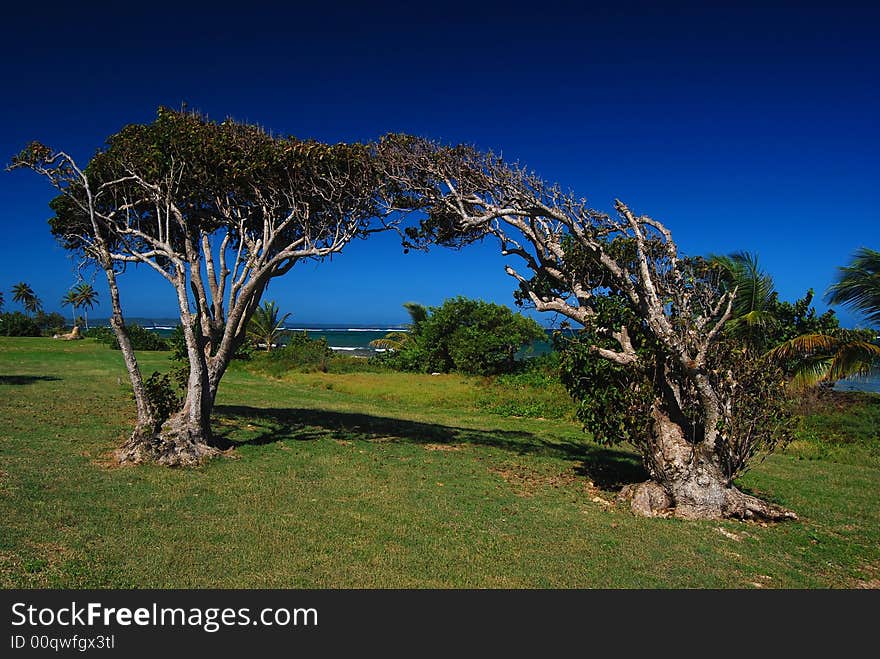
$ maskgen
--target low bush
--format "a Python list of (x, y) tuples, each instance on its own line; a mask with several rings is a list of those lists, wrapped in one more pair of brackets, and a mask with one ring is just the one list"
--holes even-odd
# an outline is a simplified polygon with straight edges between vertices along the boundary
[[(134, 323), (126, 324), (126, 330), (134, 350), (151, 351), (164, 351), (170, 349), (169, 343), (155, 332), (144, 328)], [(88, 338), (93, 338), (100, 342), (104, 343), (116, 350), (120, 349), (116, 335), (110, 327), (95, 327), (85, 331), (83, 335)]]
[(288, 339), (288, 343), (285, 347), (265, 352), (254, 352), (251, 362), (253, 369), (276, 378), (290, 371), (307, 372), (321, 371), (327, 372), (334, 353), (327, 343), (326, 338), (311, 339), (306, 332), (292, 334)]
[(20, 312), (13, 312), (0, 314), (0, 335), (11, 337), (37, 337), (42, 335), (41, 329), (35, 319)]

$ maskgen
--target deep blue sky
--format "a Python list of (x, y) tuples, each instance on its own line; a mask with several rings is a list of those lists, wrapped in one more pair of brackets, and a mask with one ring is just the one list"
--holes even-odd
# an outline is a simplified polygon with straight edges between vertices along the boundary
[[(608, 3), (603, 7), (541, 1), (519, 10), (514, 3), (428, 3), (419, 11), (404, 3), (239, 3), (235, 5), (180, 3), (177, 10), (151, 3), (70, 3), (55, 10), (43, 2), (6, 10), (0, 29), (0, 158), (5, 162), (31, 138), (69, 151), (85, 162), (105, 138), (127, 123), (151, 121), (158, 105), (188, 105), (218, 119), (228, 116), (260, 124), (276, 132), (329, 141), (368, 140), (393, 131), (492, 148), (587, 197), (593, 207), (609, 210), (615, 197), (665, 222), (687, 254), (755, 251), (785, 299), (794, 299), (813, 286), (819, 299), (836, 272), (859, 246), (879, 247), (880, 201), (878, 28), (880, 9), (839, 3), (717, 7), (671, 3)], [(387, 324), (405, 321), (404, 300), (433, 304), (459, 294), (510, 304), (513, 285), (492, 245), (404, 256), (392, 235), (350, 245), (340, 257), (319, 266), (302, 263), (267, 292), (298, 322)], [(11, 285), (28, 281), (52, 311), (74, 279), (72, 262), (54, 242), (46, 224), (51, 187), (32, 172), (0, 173), (0, 223), (3, 233), (0, 286), (11, 309)], [(130, 316), (174, 315), (175, 301), (167, 284), (150, 272), (125, 275), (122, 299)], [(92, 315), (107, 315), (106, 285), (95, 279), (104, 302)], [(843, 323), (854, 326), (859, 319), (839, 308)]]

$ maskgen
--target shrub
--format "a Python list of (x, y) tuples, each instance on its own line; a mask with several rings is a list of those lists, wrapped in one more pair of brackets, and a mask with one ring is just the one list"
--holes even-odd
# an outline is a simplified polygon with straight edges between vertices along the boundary
[(390, 360), (398, 368), (431, 372), (449, 372), (454, 370), (469, 374), (487, 375), (512, 372), (517, 369), (516, 355), (522, 346), (545, 337), (545, 332), (536, 321), (516, 313), (502, 305), (460, 297), (446, 300), (440, 307), (431, 307), (426, 318), (420, 321), (411, 341)]
[(60, 314), (56, 312), (46, 313), (42, 311), (38, 311), (35, 317), (36, 323), (42, 332), (50, 336), (66, 332), (67, 322), (65, 318)]
[[(164, 351), (169, 349), (168, 343), (160, 336), (154, 332), (132, 323), (126, 325), (126, 330), (134, 350), (151, 351)], [(111, 329), (110, 333), (111, 339), (109, 344), (112, 349), (120, 349), (119, 344), (115, 335)]]
[(42, 332), (36, 320), (20, 312), (14, 312), (0, 314), (0, 335), (11, 337), (36, 337), (41, 336)]
[(307, 372), (320, 370), (324, 372), (328, 370), (330, 361), (333, 357), (333, 352), (327, 342), (326, 338), (311, 339), (306, 332), (292, 334), (287, 345), (280, 349), (276, 349), (269, 352), (258, 352), (254, 354), (252, 361), (256, 369), (272, 376), (278, 377), (291, 370)]
[[(126, 324), (126, 330), (134, 350), (155, 351), (164, 351), (169, 349), (168, 342), (159, 335), (136, 324)], [(94, 327), (83, 332), (83, 336), (94, 339), (99, 342), (104, 343), (116, 350), (120, 349), (115, 332), (109, 327)]]
[(163, 422), (182, 407), (183, 399), (175, 389), (168, 374), (162, 375), (158, 372), (154, 372), (144, 383), (145, 392), (154, 417), (159, 423)]

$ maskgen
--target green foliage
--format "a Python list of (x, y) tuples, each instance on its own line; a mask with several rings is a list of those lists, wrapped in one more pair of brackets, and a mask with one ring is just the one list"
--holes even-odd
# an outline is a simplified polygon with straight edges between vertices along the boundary
[(825, 334), (806, 334), (797, 336), (778, 345), (766, 354), (768, 358), (785, 370), (791, 379), (790, 385), (792, 389), (801, 392), (822, 382), (834, 382), (854, 375), (865, 376), (880, 365), (880, 347), (874, 342), (875, 334), (870, 330), (853, 330), (837, 329)]
[[(182, 325), (178, 324), (175, 327), (170, 336), (166, 341), (172, 353), (171, 358), (172, 361), (188, 363), (186, 341)], [(231, 358), (235, 360), (247, 360), (251, 359), (254, 348), (249, 342), (245, 341), (235, 352)], [(223, 329), (222, 324), (219, 331), (222, 335)]]
[(71, 306), (75, 312), (80, 309), (84, 309), (86, 327), (88, 325), (87, 314), (86, 310), (93, 308), (97, 304), (98, 294), (96, 290), (89, 284), (85, 282), (80, 282), (66, 293), (63, 297), (61, 301), (62, 306)]
[(802, 335), (817, 334), (831, 334), (839, 328), (839, 322), (834, 310), (828, 310), (820, 315), (811, 304), (814, 294), (813, 289), (809, 289), (803, 297), (795, 302), (781, 301), (775, 298), (770, 306), (770, 312), (776, 321), (768, 331), (765, 344), (769, 348)]
[(308, 372), (315, 371), (327, 372), (333, 353), (327, 342), (326, 338), (311, 339), (306, 331), (290, 334), (287, 345), (282, 348), (266, 352), (262, 351), (254, 355), (252, 363), (254, 369), (274, 377), (279, 377), (290, 371)]
[(83, 331), (82, 333), (85, 338), (90, 338), (94, 339), (100, 343), (109, 344), (114, 341), (115, 335), (111, 327), (103, 326), (99, 326), (97, 327), (92, 327)]
[(42, 336), (41, 328), (35, 319), (20, 312), (13, 312), (0, 314), (0, 335), (4, 336), (33, 337)]
[[(609, 445), (628, 442), (644, 452), (651, 437), (652, 407), (663, 400), (664, 411), (678, 421), (691, 442), (701, 442), (704, 425), (697, 392), (685, 388), (688, 382), (682, 378), (676, 379), (685, 384), (680, 393), (680, 409), (669, 409), (670, 402), (662, 388), (664, 379), (676, 374), (677, 366), (665, 356), (640, 328), (636, 315), (623, 296), (608, 295), (596, 301), (597, 316), (594, 325), (605, 327), (627, 326), (634, 348), (644, 363), (654, 363), (665, 372), (661, 378), (652, 369), (640, 370), (604, 359), (596, 352), (597, 348), (615, 349), (613, 341), (596, 332), (589, 326), (572, 338), (556, 335), (556, 346), (561, 352), (561, 379), (567, 390), (578, 403), (577, 416), (598, 443)], [(793, 435), (792, 416), (786, 392), (786, 380), (782, 371), (767, 360), (757, 357), (737, 339), (717, 342), (708, 357), (707, 367), (711, 386), (730, 403), (730, 412), (721, 423), (716, 441), (716, 451), (726, 476), (731, 479), (744, 472), (752, 458), (762, 451), (769, 453), (790, 441)]]
[(480, 401), (481, 408), (500, 416), (551, 419), (574, 419), (572, 400), (563, 386), (560, 377), (561, 357), (559, 352), (553, 352), (523, 361), (516, 372), (499, 375), (489, 380)]
[(20, 282), (12, 288), (13, 296), (13, 300), (20, 303), (27, 313), (35, 313), (41, 309), (42, 305), (39, 299), (31, 287), (26, 282)]
[(160, 423), (164, 421), (181, 408), (183, 404), (183, 398), (177, 392), (171, 378), (168, 374), (161, 374), (155, 370), (151, 376), (144, 381), (144, 386), (148, 402), (155, 420)]
[(266, 301), (256, 309), (247, 327), (247, 336), (254, 345), (263, 349), (268, 352), (279, 345), (288, 332), (282, 329), (291, 314), (287, 313), (279, 318), (279, 309), (275, 301)]
[[(602, 358), (595, 352), (594, 347), (617, 348), (611, 340), (587, 328), (573, 337), (556, 334), (554, 338), (555, 349), (561, 352), (560, 377), (569, 394), (578, 402), (577, 417), (590, 432), (597, 443), (609, 445), (626, 441), (638, 447), (649, 437), (650, 407), (655, 395), (653, 386), (647, 375)], [(603, 313), (603, 320), (617, 327), (623, 322), (638, 324), (628, 306), (617, 296), (609, 296), (597, 301), (597, 306)], [(645, 356), (651, 347), (642, 333), (634, 335), (634, 346), (641, 357)]]
[(846, 305), (859, 312), (863, 313), (869, 321), (880, 324), (880, 252), (864, 247), (857, 251), (849, 265), (839, 268), (838, 279), (828, 290), (828, 302)]
[[(748, 588), (755, 581), (778, 588), (842, 588), (871, 578), (864, 567), (876, 563), (880, 536), (880, 451), (868, 433), (880, 427), (880, 406), (848, 423), (846, 410), (829, 410), (810, 430), (826, 442), (827, 456), (819, 460), (812, 440), (805, 437), (758, 465), (739, 484), (755, 493), (768, 492), (803, 514), (799, 522), (782, 526), (725, 522), (706, 524), (640, 518), (613, 504), (613, 484), (644, 479), (638, 456), (624, 447), (607, 449), (589, 444), (576, 423), (563, 420), (508, 419), (473, 403), (485, 388), (482, 378), (398, 373), (342, 377), (322, 373), (294, 374), (283, 383), (252, 375), (243, 363), (232, 364), (222, 387), (222, 405), (215, 413), (218, 429), (235, 444), (241, 459), (217, 460), (206, 469), (184, 474), (161, 468), (107, 469), (97, 460), (118, 446), (132, 413), (127, 385), (119, 385), (120, 357), (92, 341), (60, 342), (5, 338), (0, 341), (0, 374), (31, 377), (30, 384), (16, 385), (0, 377), (0, 423), (2, 443), (0, 588), (307, 588), (321, 587), (372, 588), (502, 587), (523, 588)], [(144, 376), (169, 365), (165, 353), (143, 353)], [(310, 552), (289, 552), (293, 528), (310, 543)], [(387, 556), (391, 541), (395, 560), (376, 560), (370, 570), (352, 570), (368, 556)], [(144, 560), (143, 556), (174, 557), (184, 544), (190, 560)], [(225, 560), (216, 561), (217, 545), (204, 538), (222, 538)], [(31, 567), (46, 559), (49, 566), (31, 575)], [(719, 527), (742, 538), (741, 543), (721, 535)], [(320, 505), (291, 505), (319, 498)]]
[[(125, 328), (134, 350), (149, 351), (164, 351), (169, 349), (169, 345), (163, 338), (153, 331), (146, 329), (135, 323), (128, 323)], [(112, 329), (107, 327), (101, 328), (93, 328), (87, 331), (85, 335), (96, 339), (109, 345), (112, 349), (116, 350), (121, 349), (116, 336)]]
[(66, 331), (67, 322), (65, 318), (60, 314), (56, 312), (46, 313), (42, 310), (38, 310), (35, 316), (35, 322), (44, 334), (50, 335)]
[(426, 315), (411, 327), (411, 337), (393, 360), (396, 366), (404, 370), (417, 370), (425, 372), (443, 372), (458, 371), (463, 373), (486, 375), (513, 372), (516, 368), (516, 353), (521, 347), (545, 336), (544, 330), (534, 320), (515, 313), (505, 306), (461, 297), (445, 300), (444, 305), (429, 308)]

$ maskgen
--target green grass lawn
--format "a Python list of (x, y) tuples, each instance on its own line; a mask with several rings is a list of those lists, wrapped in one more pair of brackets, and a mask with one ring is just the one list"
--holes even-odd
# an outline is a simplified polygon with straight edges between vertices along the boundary
[[(644, 477), (637, 457), (628, 451), (603, 449), (591, 444), (570, 415), (510, 417), (497, 413), (506, 396), (527, 409), (570, 407), (561, 389), (505, 390), (494, 381), (453, 375), (435, 376), (395, 373), (291, 374), (281, 380), (268, 379), (235, 362), (220, 388), (214, 428), (238, 444), (232, 453), (197, 470), (111, 466), (109, 455), (131, 428), (133, 409), (120, 354), (98, 343), (3, 338), (0, 349), (0, 587), (249, 587), (253, 588), (432, 587), (528, 588), (535, 587), (709, 587), (713, 588), (846, 587), (875, 584), (880, 574), (880, 441), (877, 436), (878, 404), (860, 411), (850, 434), (845, 410), (831, 420), (811, 417), (801, 440), (759, 464), (741, 480), (741, 486), (798, 511), (802, 521), (777, 525), (636, 518), (614, 502), (614, 487)], [(169, 368), (168, 353), (142, 353), (144, 374)]]

